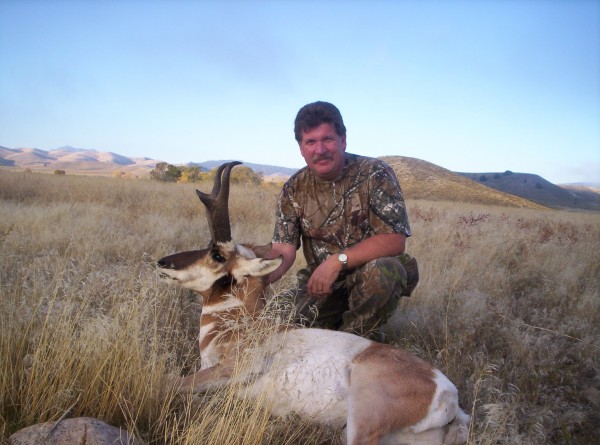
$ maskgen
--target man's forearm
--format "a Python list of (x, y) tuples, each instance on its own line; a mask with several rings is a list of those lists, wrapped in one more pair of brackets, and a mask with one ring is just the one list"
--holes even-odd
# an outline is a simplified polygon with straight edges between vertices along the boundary
[(344, 251), (348, 257), (348, 268), (354, 268), (359, 267), (376, 258), (396, 256), (405, 252), (406, 236), (402, 234), (377, 234), (362, 241), (350, 247)]

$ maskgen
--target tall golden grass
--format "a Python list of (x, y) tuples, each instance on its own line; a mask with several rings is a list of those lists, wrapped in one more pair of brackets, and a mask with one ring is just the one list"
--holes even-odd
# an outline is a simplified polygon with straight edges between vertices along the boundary
[[(264, 408), (225, 391), (193, 398), (175, 395), (167, 378), (189, 372), (196, 364), (199, 305), (194, 294), (159, 284), (153, 262), (159, 257), (177, 251), (203, 247), (209, 242), (208, 227), (193, 188), (211, 189), (209, 184), (171, 184), (137, 180), (0, 172), (0, 429), (2, 441), (21, 427), (66, 416), (91, 416), (131, 430), (151, 444), (314, 444), (337, 443), (340, 433), (292, 419), (273, 419)], [(404, 300), (386, 328), (387, 340), (400, 345), (437, 364), (458, 386), (463, 407), (474, 415), (470, 444), (572, 444), (593, 443), (600, 420), (597, 414), (600, 390), (600, 215), (596, 214), (411, 200), (407, 197), (414, 237), (409, 239), (408, 250), (419, 259), (421, 282), (411, 297)], [(240, 242), (266, 242), (270, 241), (277, 188), (269, 186), (232, 186), (230, 202), (234, 238)], [(281, 289), (294, 281), (290, 278), (277, 286)]]

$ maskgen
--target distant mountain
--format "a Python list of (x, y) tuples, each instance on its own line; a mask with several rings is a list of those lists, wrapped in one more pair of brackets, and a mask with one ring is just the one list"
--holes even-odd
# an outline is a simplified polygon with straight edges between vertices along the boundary
[(10, 159), (10, 156), (15, 152), (11, 149), (3, 147), (0, 147), (0, 166), (10, 167), (14, 167), (16, 166), (16, 162), (14, 159)]
[(46, 151), (33, 148), (21, 148), (13, 149), (2, 147), (0, 147), (0, 159), (7, 161), (15, 165), (25, 165), (25, 164), (50, 162), (56, 160)]
[(134, 176), (147, 176), (159, 161), (146, 158), (135, 158), (123, 156), (115, 153), (66, 146), (47, 151), (35, 148), (12, 148), (0, 147), (0, 166), (17, 167), (34, 171), (51, 172), (55, 170), (62, 170), (78, 174), (110, 175), (117, 171)]
[(577, 182), (575, 183), (565, 183), (557, 184), (561, 187), (566, 188), (576, 188), (581, 187), (590, 188), (594, 190), (600, 190), (600, 182)]
[[(262, 173), (266, 176), (277, 176), (288, 177), (295, 173), (298, 169), (289, 168), (269, 165), (257, 164), (252, 163), (248, 162), (243, 162), (243, 165), (250, 168), (254, 171), (258, 173)], [(211, 170), (226, 162), (230, 162), (233, 160), (212, 160), (199, 163), (190, 163), (186, 166), (199, 166), (207, 170)]]
[(76, 152), (86, 151), (89, 149), (82, 148), (78, 148), (70, 146), (62, 146), (64, 147), (60, 147), (52, 151), (71, 152), (71, 153)]
[(537, 175), (528, 173), (514, 173), (509, 170), (502, 173), (497, 172), (485, 173), (458, 173), (461, 175), (490, 188), (524, 198), (545, 206), (556, 208), (566, 208), (588, 210), (600, 210), (600, 195), (590, 188), (582, 186), (558, 186)]

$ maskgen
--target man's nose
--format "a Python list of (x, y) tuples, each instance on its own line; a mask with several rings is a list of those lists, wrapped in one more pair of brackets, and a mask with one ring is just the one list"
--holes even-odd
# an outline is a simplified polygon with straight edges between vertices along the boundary
[(315, 152), (318, 153), (324, 153), (328, 150), (326, 150), (326, 145), (324, 141), (317, 141), (315, 145)]

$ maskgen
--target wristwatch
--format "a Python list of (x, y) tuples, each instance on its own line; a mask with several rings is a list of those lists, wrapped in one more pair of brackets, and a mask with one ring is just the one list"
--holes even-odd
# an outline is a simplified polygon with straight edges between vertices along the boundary
[(347, 270), (348, 268), (348, 258), (346, 254), (344, 253), (340, 253), (337, 258), (339, 262), (340, 262), (342, 266), (342, 270)]

